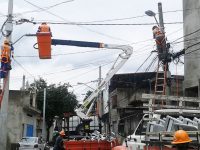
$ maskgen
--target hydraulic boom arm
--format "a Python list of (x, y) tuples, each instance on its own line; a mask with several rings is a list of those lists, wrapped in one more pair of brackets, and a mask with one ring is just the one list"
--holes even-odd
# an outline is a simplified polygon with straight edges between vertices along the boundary
[[(77, 116), (84, 120), (89, 119), (91, 118), (88, 115), (90, 112), (94, 104), (95, 100), (94, 100), (98, 95), (98, 94), (105, 86), (113, 76), (125, 63), (130, 57), (132, 53), (132, 47), (127, 45), (119, 45), (107, 44), (96, 42), (79, 41), (69, 40), (51, 39), (51, 34), (48, 32), (38, 32), (37, 35), (38, 39), (39, 55), (41, 59), (47, 59), (51, 58), (51, 54), (50, 49), (51, 51), (50, 45), (65, 45), (83, 47), (101, 48), (114, 49), (118, 49), (122, 50), (122, 53), (120, 53), (117, 59), (110, 70), (109, 71), (106, 76), (105, 79), (103, 79), (97, 89), (89, 96), (87, 100), (86, 99), (80, 108), (76, 109)], [(90, 104), (90, 106), (88, 110), (87, 109)], [(47, 44), (48, 42), (49, 44), (49, 45)]]

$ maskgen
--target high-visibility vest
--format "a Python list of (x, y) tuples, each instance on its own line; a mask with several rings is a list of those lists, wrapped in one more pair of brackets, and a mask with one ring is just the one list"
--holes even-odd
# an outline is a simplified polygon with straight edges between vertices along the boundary
[[(6, 63), (9, 61), (11, 51), (11, 47), (9, 45), (5, 44), (2, 46), (1, 53), (1, 61), (5, 61), (3, 62)], [(2, 59), (2, 58), (6, 58), (7, 59)]]
[(39, 32), (50, 32), (50, 27), (47, 25), (43, 24), (39, 26), (38, 31)]

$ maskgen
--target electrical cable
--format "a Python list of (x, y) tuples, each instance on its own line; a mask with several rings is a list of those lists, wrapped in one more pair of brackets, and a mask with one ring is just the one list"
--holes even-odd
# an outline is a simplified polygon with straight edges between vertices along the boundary
[[(114, 36), (109, 35), (99, 32), (93, 30), (89, 28), (84, 27), (79, 25), (77, 25), (78, 27), (83, 28), (89, 31), (103, 36), (108, 37), (113, 39), (122, 41), (127, 42), (128, 42), (130, 43), (131, 42), (117, 37), (112, 37)], [(58, 18), (59, 18), (64, 21), (71, 22), (67, 20), (66, 19), (51, 12), (47, 10), (44, 11), (46, 12)], [(38, 8), (42, 10), (44, 10), (44, 9), (26, 0), (23, 1), (25, 1), (31, 5)]]
[[(155, 25), (155, 23), (100, 23), (102, 24), (98, 23), (99, 24), (95, 23), (97, 24), (93, 23), (86, 23), (70, 22), (45, 22), (48, 24), (56, 24), (67, 25), (71, 25), (86, 26), (139, 26), (143, 25), (141, 26), (146, 25)], [(170, 25), (179, 24), (183, 24), (183, 22), (169, 22), (167, 23), (163, 23), (166, 24)], [(45, 21), (37, 22), (39, 21), (34, 21), (35, 24), (41, 24), (43, 22)]]
[(200, 37), (199, 35), (199, 37), (191, 38), (192, 39), (188, 39), (181, 41), (175, 42), (172, 44), (177, 44), (185, 42), (188, 42), (199, 39)]
[[(92, 50), (81, 52), (68, 53), (58, 54), (53, 54), (50, 56), (63, 56), (70, 55), (81, 54), (95, 52), (105, 50), (107, 49), (99, 49), (97, 50)], [(19, 55), (14, 56), (17, 58), (27, 58), (34, 57), (38, 58), (38, 55), (23, 55), (25, 56)]]
[(7, 18), (2, 25), (0, 30), (1, 30), (2, 35), (5, 37), (10, 36), (8, 35), (5, 33), (4, 33), (3, 29), (8, 20), (8, 18)]
[[(76, 68), (66, 70), (55, 72), (50, 73), (46, 73), (42, 74), (43, 76), (52, 75), (60, 73), (69, 72), (67, 71), (72, 71), (85, 68), (90, 67), (91, 64), (94, 64), (94, 63), (91, 63), (90, 64), (82, 65)], [(113, 62), (114, 61), (109, 61), (107, 62), (103, 61), (104, 63), (109, 64)], [(96, 63), (95, 61), (95, 65)]]
[(191, 35), (196, 33), (200, 31), (200, 28), (198, 28), (198, 29), (194, 31), (183, 36), (178, 38), (175, 40), (170, 43), (173, 43), (183, 38)]
[(65, 1), (58, 3), (55, 4), (50, 6), (44, 7), (44, 10), (39, 9), (30, 11), (26, 11), (18, 13), (15, 13), (16, 16), (18, 16), (30, 13), (40, 12), (43, 11), (48, 10), (55, 7), (60, 5), (66, 3), (74, 1), (75, 0), (68, 0), (66, 1)]
[[(74, 76), (68, 79), (69, 80), (75, 78), (77, 78), (86, 74), (95, 70), (99, 69), (99, 67), (97, 67), (93, 69), (85, 72), (77, 75), (78, 76)], [(111, 64), (113, 62), (102, 65), (100, 66), (105, 66)], [(61, 80), (63, 81), (59, 81), (62, 82), (67, 81), (65, 80)]]
[(152, 54), (151, 52), (150, 54), (139, 67), (136, 71), (135, 73), (139, 72), (138, 71), (144, 64), (150, 57)]
[(156, 56), (155, 56), (152, 61), (146, 69), (145, 72), (148, 72), (150, 70), (151, 66), (153, 66), (155, 63), (158, 57)]
[(22, 66), (17, 60), (13, 58), (14, 61), (26, 72), (32, 77), (35, 79), (34, 75), (33, 75)]
[[(89, 23), (93, 23), (108, 22), (118, 21), (127, 20), (139, 18), (148, 17), (147, 15), (140, 15), (138, 16), (128, 17), (120, 18), (110, 19), (100, 20), (92, 21), (78, 22), (81, 23), (87, 23), (85, 24)], [(162, 13), (172, 13), (181, 11), (185, 11), (183, 10), (171, 10), (173, 11), (168, 11)], [(184, 9), (187, 10), (193, 10), (191, 9)], [(200, 8), (194, 8), (196, 9), (200, 9)], [(158, 14), (157, 12), (156, 14)]]
[(200, 50), (200, 48), (193, 50), (189, 52), (185, 53), (185, 55), (187, 55)]

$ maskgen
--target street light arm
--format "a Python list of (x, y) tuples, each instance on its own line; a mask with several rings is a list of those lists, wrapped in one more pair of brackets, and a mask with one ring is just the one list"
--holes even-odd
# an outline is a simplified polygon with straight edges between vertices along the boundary
[(160, 26), (158, 21), (156, 17), (156, 13), (150, 10), (146, 10), (148, 11), (145, 11), (145, 14), (151, 17), (154, 17), (155, 20), (157, 25)]

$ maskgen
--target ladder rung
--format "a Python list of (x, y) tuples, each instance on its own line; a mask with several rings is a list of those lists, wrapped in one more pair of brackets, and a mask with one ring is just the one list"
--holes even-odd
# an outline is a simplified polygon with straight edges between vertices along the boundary
[(160, 87), (161, 86), (165, 86), (162, 84), (158, 84), (156, 85)]
[(163, 80), (166, 78), (156, 78), (160, 80), (162, 79)]
[(158, 93), (163, 93), (163, 91), (155, 91)]

